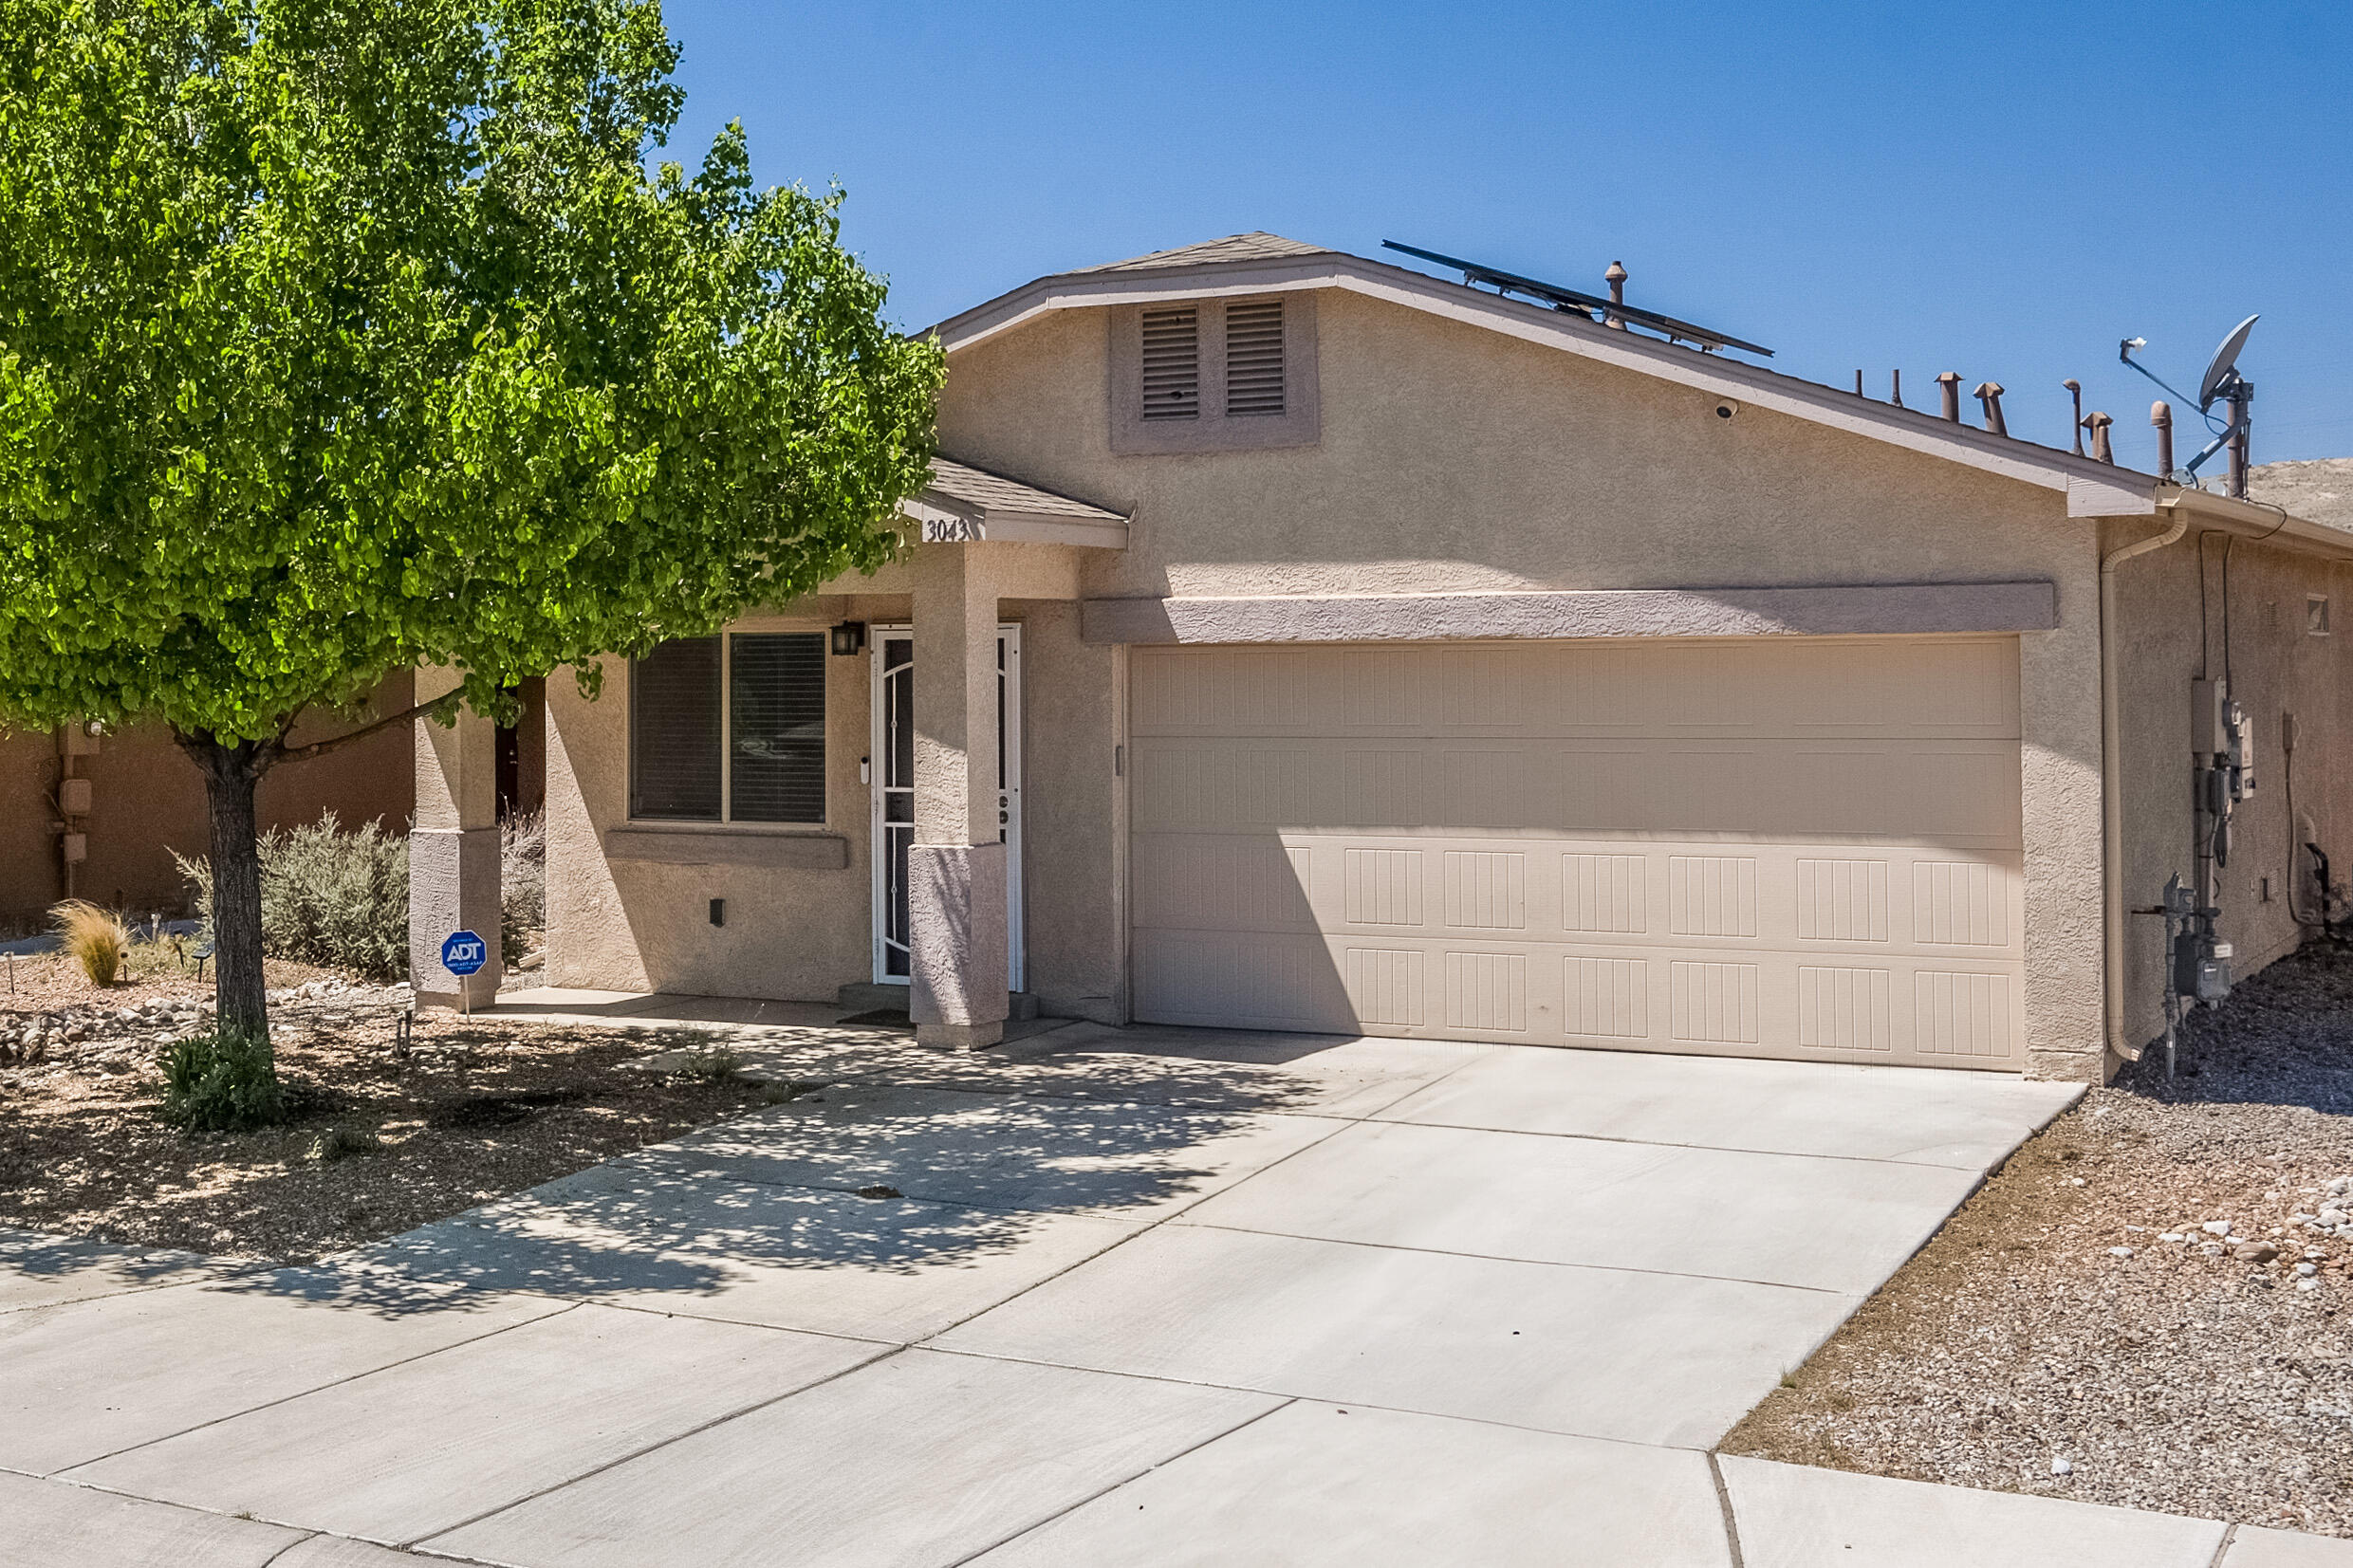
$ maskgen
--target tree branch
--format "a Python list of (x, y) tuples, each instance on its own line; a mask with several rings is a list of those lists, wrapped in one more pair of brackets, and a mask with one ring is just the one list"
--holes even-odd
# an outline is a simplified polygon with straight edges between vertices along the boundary
[(295, 747), (285, 746), (282, 732), (280, 740), (270, 743), (271, 765), (308, 760), (366, 738), (391, 727), (432, 715), (456, 703), (462, 695), (462, 690), (454, 690), (440, 696), (368, 724), (347, 733), (322, 741)]

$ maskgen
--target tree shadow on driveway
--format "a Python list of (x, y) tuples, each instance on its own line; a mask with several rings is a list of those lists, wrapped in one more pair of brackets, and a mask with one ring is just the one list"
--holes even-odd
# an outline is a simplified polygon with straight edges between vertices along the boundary
[(1273, 1046), (1222, 1041), (1183, 1056), (1083, 1035), (1079, 1048), (953, 1057), (883, 1047), (747, 1050), (747, 1071), (808, 1086), (789, 1102), (640, 1152), (291, 1275), (224, 1286), (286, 1292), (382, 1313), (448, 1309), (458, 1291), (517, 1291), (902, 1340), (938, 1330), (1134, 1234), (1137, 1229), (1302, 1149), (1343, 1125), (1315, 1112), (1384, 1084), (1383, 1096), (1402, 1095), (1443, 1069), (1404, 1070), (1385, 1041), (1360, 1064), (1341, 1042), (1281, 1036)]

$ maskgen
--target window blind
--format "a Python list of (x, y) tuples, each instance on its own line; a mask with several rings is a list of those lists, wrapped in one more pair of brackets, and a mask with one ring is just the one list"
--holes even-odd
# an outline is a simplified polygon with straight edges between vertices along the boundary
[(630, 682), (631, 733), (630, 779), (631, 815), (637, 818), (717, 821), (721, 807), (720, 642), (717, 636), (665, 641), (645, 656), (632, 660)]
[(825, 704), (826, 639), (823, 634), (738, 634), (731, 639), (732, 821), (816, 823), (825, 821)]

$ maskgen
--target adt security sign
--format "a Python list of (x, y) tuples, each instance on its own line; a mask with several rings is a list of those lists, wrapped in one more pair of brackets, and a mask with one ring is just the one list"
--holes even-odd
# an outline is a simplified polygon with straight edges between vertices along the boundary
[(472, 932), (460, 930), (446, 939), (441, 948), (441, 963), (451, 973), (461, 978), (472, 975), (483, 968), (487, 960), (487, 949), (482, 939)]

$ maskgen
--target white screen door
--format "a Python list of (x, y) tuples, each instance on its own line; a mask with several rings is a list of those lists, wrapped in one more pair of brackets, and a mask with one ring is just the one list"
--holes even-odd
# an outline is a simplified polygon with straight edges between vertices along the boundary
[[(907, 875), (908, 850), (914, 840), (914, 640), (909, 626), (872, 627), (872, 692), (871, 841), (873, 845), (874, 978), (879, 983), (908, 984), (911, 972)], [(997, 640), (1000, 837), (1006, 847), (1008, 913), (1009, 990), (1025, 987), (1023, 915), (1021, 772), (1021, 627), (1002, 624)]]

